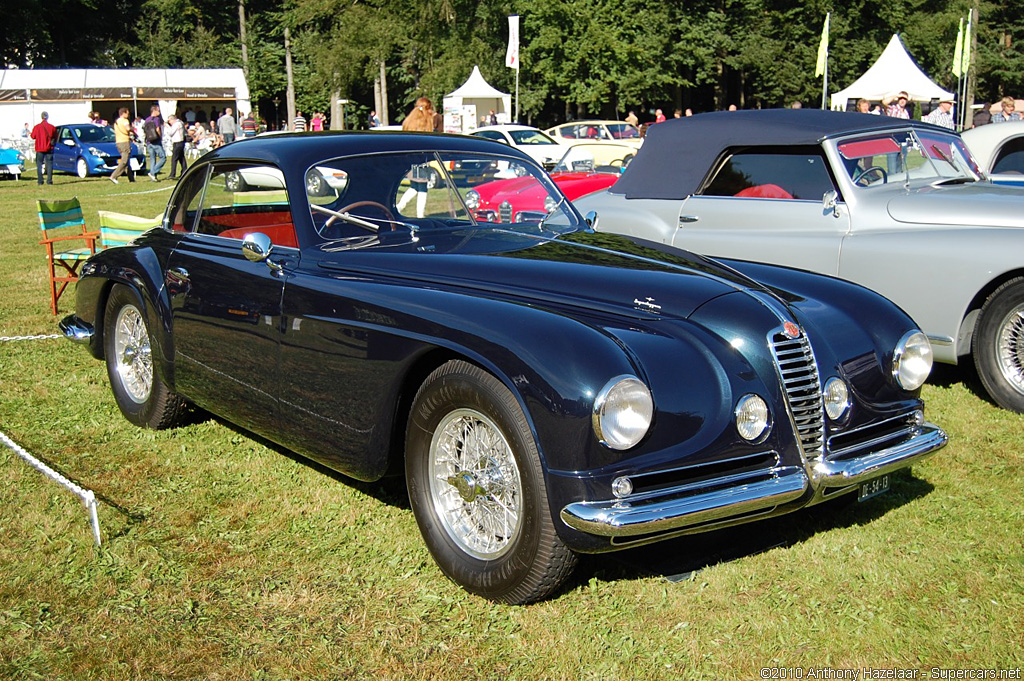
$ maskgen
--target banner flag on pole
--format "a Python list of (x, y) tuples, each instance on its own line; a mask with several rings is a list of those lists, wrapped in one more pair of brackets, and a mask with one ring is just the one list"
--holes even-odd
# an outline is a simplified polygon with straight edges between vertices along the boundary
[(964, 24), (962, 16), (959, 22), (958, 32), (955, 45), (951, 71), (957, 78), (961, 77), (962, 73), (961, 67), (963, 51), (963, 32)]
[(961, 71), (965, 77), (967, 76), (971, 60), (971, 42), (972, 16), (970, 13), (968, 19), (965, 29), (961, 62)]
[(506, 66), (514, 69), (519, 70), (519, 15), (508, 15), (509, 29), (509, 40), (506, 55)]
[(823, 75), (825, 73), (827, 66), (829, 31), (829, 27), (830, 11), (826, 16), (817, 55), (817, 61), (815, 73), (816, 77)]

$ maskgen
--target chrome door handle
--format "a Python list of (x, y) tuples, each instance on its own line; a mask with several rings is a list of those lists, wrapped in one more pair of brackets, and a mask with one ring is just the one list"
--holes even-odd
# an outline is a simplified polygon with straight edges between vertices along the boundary
[(699, 216), (693, 215), (680, 215), (678, 219), (679, 224), (693, 223), (699, 221)]
[(187, 283), (189, 280), (189, 273), (185, 268), (181, 267), (167, 269), (167, 276), (168, 280), (173, 280), (180, 283)]

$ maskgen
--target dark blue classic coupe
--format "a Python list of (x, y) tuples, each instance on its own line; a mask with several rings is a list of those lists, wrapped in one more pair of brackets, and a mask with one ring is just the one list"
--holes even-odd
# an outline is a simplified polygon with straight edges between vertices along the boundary
[[(404, 469), (411, 505), (424, 539), (442, 571), (467, 590), (497, 601), (523, 603), (546, 597), (569, 575), (578, 554), (610, 551), (778, 515), (845, 495), (871, 496), (887, 489), (891, 472), (913, 465), (946, 444), (944, 431), (924, 420), (920, 389), (932, 366), (929, 342), (907, 315), (883, 298), (852, 283), (778, 267), (717, 261), (630, 237), (595, 233), (532, 159), (502, 144), (467, 137), (396, 133), (304, 133), (242, 139), (205, 156), (185, 173), (171, 197), (162, 224), (128, 246), (101, 251), (85, 265), (77, 289), (77, 312), (61, 321), (62, 331), (106, 363), (115, 400), (128, 420), (146, 428), (172, 427), (191, 403), (356, 479), (371, 481)], [(492, 166), (532, 180), (550, 195), (548, 214), (505, 211), (478, 222), (468, 199), (469, 187), (448, 170), (469, 164)]]

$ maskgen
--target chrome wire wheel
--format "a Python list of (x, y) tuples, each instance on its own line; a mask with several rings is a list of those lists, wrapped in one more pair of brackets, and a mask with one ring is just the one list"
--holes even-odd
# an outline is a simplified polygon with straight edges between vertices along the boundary
[(517, 462), (506, 437), (490, 418), (473, 409), (457, 409), (446, 415), (435, 430), (430, 444), (428, 468), (431, 497), (436, 514), (448, 536), (466, 553), (480, 559), (490, 560), (503, 556), (511, 549), (522, 528), (523, 510), (523, 489)]
[(118, 313), (114, 327), (114, 357), (116, 365), (116, 373), (122, 386), (130, 399), (139, 404), (145, 403), (151, 393), (153, 381), (153, 370), (149, 335), (139, 309), (131, 305), (125, 305)]
[(999, 368), (1003, 376), (1011, 387), (1024, 395), (1024, 304), (1012, 308), (1001, 322), (996, 340), (996, 355)]

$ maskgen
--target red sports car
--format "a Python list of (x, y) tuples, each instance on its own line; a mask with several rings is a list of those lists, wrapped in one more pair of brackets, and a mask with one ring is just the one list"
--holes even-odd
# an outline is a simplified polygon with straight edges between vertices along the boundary
[[(466, 193), (467, 206), (473, 211), (475, 219), (482, 222), (539, 222), (555, 208), (553, 196), (532, 176), (527, 176), (496, 180), (479, 185)], [(619, 177), (618, 172), (575, 171), (553, 172), (550, 177), (570, 201), (611, 186)]]

